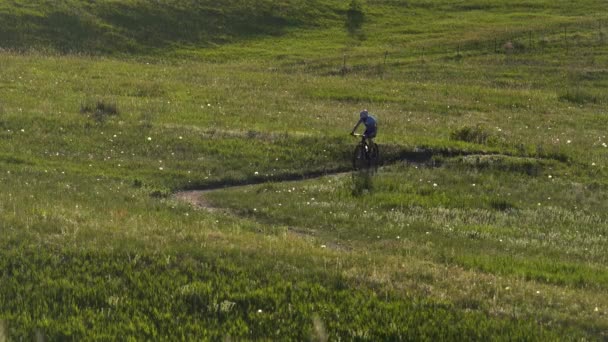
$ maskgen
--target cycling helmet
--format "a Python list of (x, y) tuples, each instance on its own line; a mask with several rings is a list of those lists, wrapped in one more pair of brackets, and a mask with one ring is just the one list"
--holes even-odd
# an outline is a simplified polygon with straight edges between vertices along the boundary
[(364, 110), (360, 112), (360, 118), (363, 119), (367, 118), (368, 116), (368, 111), (366, 110)]

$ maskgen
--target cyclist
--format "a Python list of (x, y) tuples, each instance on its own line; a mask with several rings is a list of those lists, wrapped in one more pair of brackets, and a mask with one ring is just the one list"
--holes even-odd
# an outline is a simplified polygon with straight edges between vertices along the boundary
[(354, 135), (359, 125), (362, 123), (365, 125), (365, 130), (363, 134), (363, 138), (368, 141), (368, 146), (373, 142), (373, 138), (375, 138), (377, 133), (377, 121), (375, 117), (369, 114), (369, 112), (365, 109), (360, 112), (360, 118), (350, 134)]

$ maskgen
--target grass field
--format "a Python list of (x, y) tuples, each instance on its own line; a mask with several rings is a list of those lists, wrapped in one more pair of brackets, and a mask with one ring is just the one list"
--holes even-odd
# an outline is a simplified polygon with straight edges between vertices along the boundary
[[(278, 3), (263, 0), (199, 1), (13, 1), (0, 4), (0, 340), (217, 340), (221, 339), (322, 340), (603, 340), (608, 338), (608, 167), (606, 92), (608, 81), (607, 5), (601, 1), (388, 1), (289, 0)], [(362, 108), (368, 108), (380, 121), (378, 140), (385, 164), (375, 174), (351, 173), (351, 153), (357, 141), (348, 135)], [(205, 210), (174, 198), (182, 190), (204, 190)]]

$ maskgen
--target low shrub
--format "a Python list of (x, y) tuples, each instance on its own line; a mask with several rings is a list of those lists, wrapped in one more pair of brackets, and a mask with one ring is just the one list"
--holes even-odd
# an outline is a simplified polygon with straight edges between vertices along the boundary
[(500, 211), (505, 211), (516, 208), (515, 207), (515, 206), (507, 200), (498, 198), (493, 198), (489, 200), (489, 205), (492, 209)]
[(119, 113), (117, 105), (115, 102), (110, 102), (103, 100), (96, 100), (98, 101), (85, 102), (81, 103), (80, 112), (83, 114), (89, 114), (96, 122), (101, 122), (105, 121), (107, 117), (113, 116), (117, 116)]

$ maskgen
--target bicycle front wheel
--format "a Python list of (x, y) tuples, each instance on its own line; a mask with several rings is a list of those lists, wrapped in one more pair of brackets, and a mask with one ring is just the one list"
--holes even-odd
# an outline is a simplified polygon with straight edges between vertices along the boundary
[(356, 147), (353, 154), (353, 168), (356, 170), (361, 170), (367, 167), (368, 165), (368, 161), (366, 157), (366, 153), (365, 148), (363, 145), (360, 144), (356, 146)]

